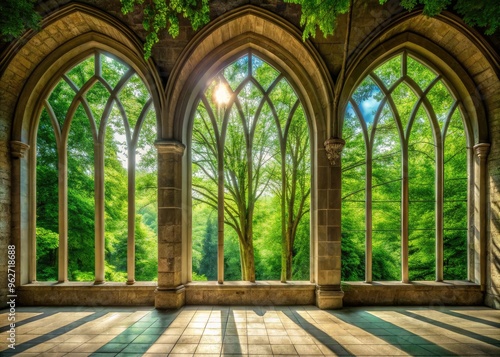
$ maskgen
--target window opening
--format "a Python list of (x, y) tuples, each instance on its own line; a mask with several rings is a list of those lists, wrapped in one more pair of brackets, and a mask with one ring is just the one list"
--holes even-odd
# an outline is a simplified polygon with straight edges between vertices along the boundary
[(155, 280), (157, 275), (156, 197), (150, 193), (156, 190), (156, 151), (154, 147), (156, 136), (156, 121), (151, 97), (144, 83), (131, 67), (107, 53), (96, 52), (63, 74), (44, 104), (37, 131), (37, 157), (36, 174), (37, 220), (36, 237), (37, 259), (37, 277), (32, 280), (93, 281), (100, 284), (105, 280), (126, 282), (132, 284), (136, 280)]
[[(435, 71), (404, 51), (384, 62), (367, 75), (353, 93), (345, 112), (343, 133), (346, 143), (343, 154), (342, 279), (347, 281), (364, 280), (368, 282), (375, 280), (420, 280), (467, 279), (467, 200), (468, 194), (466, 133), (459, 105), (443, 78)], [(364, 271), (358, 265), (364, 260)]]
[[(309, 280), (310, 239), (309, 224), (311, 175), (310, 170), (311, 158), (308, 126), (305, 112), (296, 93), (284, 75), (255, 54), (249, 52), (221, 70), (213, 79), (201, 96), (194, 115), (191, 143), (193, 212), (192, 217), (192, 280), (217, 280), (220, 284), (225, 280)], [(223, 104), (217, 102), (217, 92), (225, 90), (227, 102)]]

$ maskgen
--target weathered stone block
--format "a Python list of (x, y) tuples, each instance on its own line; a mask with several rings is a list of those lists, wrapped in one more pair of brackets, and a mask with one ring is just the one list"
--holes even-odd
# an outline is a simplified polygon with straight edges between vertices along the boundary
[(331, 226), (327, 227), (327, 240), (333, 242), (340, 242), (341, 238), (341, 228), (339, 227), (329, 227)]
[(160, 309), (176, 309), (181, 307), (185, 305), (185, 288), (184, 287), (174, 290), (161, 290), (157, 289), (155, 292), (155, 308)]
[(328, 191), (328, 208), (331, 209), (340, 209), (342, 204), (341, 199), (341, 190), (339, 189), (331, 189), (329, 190)]
[(182, 229), (181, 225), (159, 225), (158, 228), (158, 237), (159, 243), (180, 243), (182, 240)]
[(159, 207), (158, 210), (158, 225), (161, 226), (169, 226), (181, 225), (182, 221), (182, 210), (179, 208), (167, 208)]
[(160, 200), (159, 198), (159, 204), (161, 201), (161, 206), (163, 207), (180, 208), (182, 204), (182, 190), (178, 188), (159, 188), (159, 196), (161, 196)]
[(338, 289), (338, 291), (332, 290), (324, 290), (319, 286), (316, 291), (316, 306), (321, 309), (339, 309), (343, 307), (343, 299), (344, 293)]
[(331, 226), (335, 226), (340, 227), (341, 225), (341, 210), (339, 209), (331, 209), (329, 210), (328, 211), (328, 225)]

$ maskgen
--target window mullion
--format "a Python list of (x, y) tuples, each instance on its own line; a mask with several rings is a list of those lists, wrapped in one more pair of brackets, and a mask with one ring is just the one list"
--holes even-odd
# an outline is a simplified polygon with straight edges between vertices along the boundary
[(58, 162), (59, 172), (58, 176), (59, 198), (59, 221), (58, 225), (59, 229), (58, 267), (58, 282), (68, 282), (68, 184), (67, 161), (67, 136), (64, 143), (58, 142)]
[(367, 283), (371, 283), (373, 278), (372, 275), (372, 237), (373, 233), (372, 212), (372, 146), (367, 145), (366, 162), (366, 176), (365, 191), (366, 189), (365, 216), (366, 233), (365, 244), (365, 280)]
[(99, 141), (94, 143), (95, 181), (95, 284), (100, 284), (104, 283), (105, 251), (105, 242), (104, 238), (105, 232), (104, 215), (105, 217), (104, 192), (104, 144), (102, 141), (105, 135), (101, 135)]
[(219, 144), (218, 153), (218, 248), (217, 253), (218, 267), (217, 271), (218, 281), (219, 284), (223, 284), (224, 278), (224, 171), (223, 152), (224, 148), (222, 143), (225, 142), (225, 136), (223, 133), (221, 140)]
[(217, 261), (217, 278), (219, 284), (223, 284), (224, 280), (224, 213), (225, 209), (224, 194), (224, 144), (226, 140), (227, 126), (228, 116), (224, 109), (220, 114), (218, 110), (217, 115), (222, 115), (223, 119), (220, 135), (220, 139), (218, 142), (217, 163), (218, 167), (218, 238)]
[[(436, 216), (436, 259), (436, 281), (443, 281), (444, 249), (444, 206), (444, 141), (439, 138), (436, 141), (436, 169), (435, 184), (436, 206), (435, 212)], [(438, 137), (439, 133), (437, 133)]]
[(135, 149), (136, 147), (135, 142), (128, 142), (128, 218), (128, 226), (127, 249), (127, 285), (131, 285), (135, 283), (135, 207), (135, 174), (136, 162)]
[[(29, 177), (28, 186), (28, 196), (30, 201), (28, 206), (29, 208), (29, 225), (28, 229), (29, 235), (29, 282), (31, 283), (36, 282), (37, 278), (37, 257), (36, 259), (37, 243), (36, 231), (37, 223), (37, 190), (36, 186), (37, 180), (37, 145), (33, 145), (29, 150), (29, 155), (30, 159), (28, 162), (29, 168), (28, 173)], [(32, 141), (36, 143), (36, 139)]]
[(401, 207), (401, 266), (402, 276), (401, 278), (403, 283), (409, 283), (408, 257), (409, 235), (409, 193), (408, 160), (408, 140), (403, 138), (402, 143), (402, 184)]

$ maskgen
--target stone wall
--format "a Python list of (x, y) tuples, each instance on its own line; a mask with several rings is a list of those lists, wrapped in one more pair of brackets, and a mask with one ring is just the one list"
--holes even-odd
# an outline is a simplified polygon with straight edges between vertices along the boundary
[(11, 206), (11, 193), (10, 156), (9, 151), (10, 123), (7, 116), (3, 110), (3, 95), (0, 95), (0, 308), (6, 306), (7, 298), (7, 247), (10, 242), (11, 220), (10, 210)]
[[(468, 88), (474, 106), (485, 108), (481, 118), (471, 118), (477, 121), (488, 120), (488, 131), (477, 136), (478, 142), (491, 142), (488, 160), (489, 169), (487, 261), (486, 304), (500, 309), (500, 98), (498, 35), (494, 38), (482, 37), (476, 30), (466, 27), (458, 20), (453, 17), (428, 18), (420, 15), (409, 14), (401, 8), (396, 0), (391, 0), (382, 7), (377, 0), (370, 0), (354, 10), (352, 15), (353, 27), (348, 48), (349, 58), (348, 69), (353, 68), (362, 56), (401, 33), (416, 34), (439, 47), (442, 51), (456, 60), (459, 66), (455, 69), (471, 78), (474, 88)], [(35, 34), (29, 34), (13, 48), (4, 43), (0, 45), (2, 56), (0, 62), (0, 307), (5, 306), (7, 299), (7, 262), (6, 249), (11, 241), (12, 212), (11, 197), (12, 178), (10, 146), (13, 117), (19, 94), (35, 67), (55, 49), (77, 35), (89, 32), (99, 32), (133, 45), (134, 41), (144, 41), (146, 34), (142, 27), (142, 16), (140, 12), (124, 15), (120, 12), (120, 1), (81, 0), (81, 3), (95, 6), (114, 18), (116, 22), (130, 30), (128, 34), (121, 33), (99, 18), (74, 14), (47, 26)], [(181, 21), (181, 30), (179, 36), (173, 40), (165, 31), (161, 35), (161, 41), (153, 48), (152, 59), (165, 87), (183, 51), (196, 34), (185, 21)], [(320, 33), (311, 42), (325, 64), (333, 81), (337, 79), (340, 71), (344, 46), (346, 15), (339, 17), (336, 34), (325, 38)], [(211, 2), (211, 19), (216, 18), (247, 3), (266, 9), (288, 21), (291, 25), (299, 28), (300, 19), (299, 6), (276, 0), (240, 0), (229, 2), (220, 0)], [(38, 5), (47, 19), (71, 1), (65, 0), (47, 0)], [(351, 287), (344, 297), (348, 303), (362, 297), (364, 291)], [(338, 230), (339, 224), (339, 215), (337, 211), (332, 217), (320, 216), (319, 223), (329, 221), (328, 225)], [(138, 299), (145, 302), (154, 300), (149, 286)], [(26, 299), (36, 300), (34, 290), (30, 287)], [(55, 291), (45, 287), (44, 294), (49, 294)], [(473, 301), (477, 302), (477, 293), (475, 289)], [(397, 293), (408, 294), (405, 289)], [(374, 287), (376, 291), (385, 287)], [(460, 294), (460, 289), (452, 291)], [(430, 288), (426, 286), (420, 291)]]
[(489, 78), (490, 86), (494, 91), (486, 99), (488, 103), (489, 115), (489, 124), (491, 144), (488, 163), (489, 175), (489, 191), (488, 195), (489, 199), (489, 232), (487, 244), (487, 293), (485, 301), (487, 305), (500, 310), (500, 86), (498, 78)]
[(342, 287), (344, 292), (344, 306), (398, 306), (415, 305), (436, 307), (437, 306), (456, 306), (483, 305), (484, 299), (484, 295), (479, 285), (466, 282), (432, 282), (414, 282), (406, 284), (402, 284), (398, 282), (375, 282), (371, 284), (367, 284), (360, 282), (354, 282), (344, 283)]

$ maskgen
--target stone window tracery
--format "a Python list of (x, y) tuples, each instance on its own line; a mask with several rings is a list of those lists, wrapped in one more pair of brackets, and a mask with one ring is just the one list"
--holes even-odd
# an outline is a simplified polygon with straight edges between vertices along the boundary
[[(137, 275), (152, 281), (157, 274), (156, 203), (156, 151), (153, 145), (156, 138), (156, 119), (152, 99), (143, 81), (132, 67), (109, 53), (95, 51), (61, 75), (47, 98), (43, 101), (35, 137), (37, 153), (30, 167), (36, 172), (36, 196), (35, 200), (37, 219), (34, 243), (37, 252), (35, 266), (30, 269), (30, 280), (93, 281), (98, 284), (108, 280), (134, 283)], [(146, 264), (137, 258), (137, 254), (149, 256), (150, 273), (145, 273)]]
[(462, 113), (461, 102), (455, 95), (444, 76), (405, 50), (390, 58), (372, 70), (355, 89), (346, 108), (343, 127), (343, 137), (346, 142), (342, 157), (343, 187), (342, 225), (343, 233), (343, 252), (358, 252), (359, 268), (352, 270), (352, 257), (343, 256), (343, 280), (399, 280), (406, 282), (413, 280), (468, 280), (468, 253), (469, 229), (468, 214), (469, 186), (468, 168), (471, 160), (469, 131)]
[[(308, 122), (301, 101), (285, 76), (257, 55), (250, 51), (220, 71), (201, 94), (194, 114), (191, 144), (193, 218), (193, 269), (195, 278), (203, 274), (210, 280), (217, 280), (220, 284), (226, 280), (240, 280), (234, 271), (241, 270), (241, 281), (309, 279), (310, 254), (309, 213), (311, 182), (311, 159)], [(224, 87), (229, 97), (226, 104), (217, 103), (216, 93)], [(275, 267), (272, 276), (259, 270), (258, 264)], [(200, 222), (203, 207), (213, 210), (208, 220)], [(198, 252), (201, 248), (206, 254), (200, 257)], [(229, 256), (228, 251), (239, 253)], [(206, 257), (211, 252), (213, 260)]]

